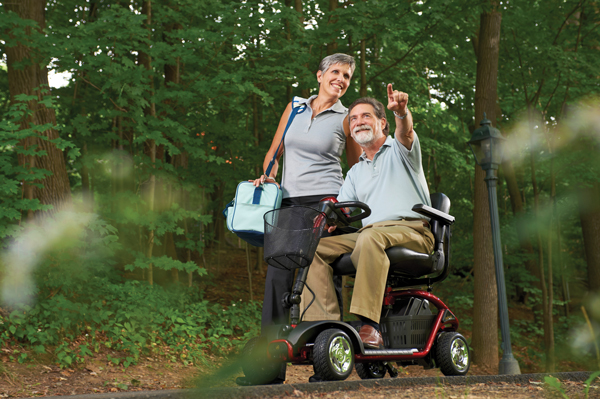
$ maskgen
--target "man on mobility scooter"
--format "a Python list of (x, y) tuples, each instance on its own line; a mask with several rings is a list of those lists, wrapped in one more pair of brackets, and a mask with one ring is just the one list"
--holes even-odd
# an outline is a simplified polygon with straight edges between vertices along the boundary
[[(434, 245), (434, 238), (429, 228), (428, 220), (412, 210), (413, 205), (420, 203), (431, 205), (429, 192), (422, 167), (420, 143), (413, 129), (412, 116), (407, 106), (408, 94), (393, 90), (391, 83), (388, 87), (388, 109), (394, 112), (396, 122), (395, 139), (388, 136), (389, 129), (383, 104), (373, 98), (360, 98), (349, 107), (349, 119), (352, 136), (364, 151), (359, 162), (348, 173), (337, 199), (341, 201), (361, 201), (368, 205), (372, 213), (362, 221), (364, 227), (355, 233), (329, 237), (321, 239), (314, 259), (309, 269), (306, 284), (314, 291), (315, 299), (311, 306), (306, 308), (312, 297), (306, 288), (303, 293), (301, 309), (306, 309), (303, 320), (307, 321), (326, 320), (340, 320), (339, 308), (332, 279), (333, 271), (330, 264), (343, 254), (352, 252), (351, 261), (357, 269), (350, 311), (364, 323), (359, 332), (360, 338), (366, 348), (382, 348), (383, 342), (379, 325), (390, 262), (385, 252), (388, 247), (401, 246), (420, 253), (431, 253)], [(334, 226), (328, 229), (333, 232)]]
[[(407, 106), (408, 94), (392, 90), (391, 83), (388, 87), (388, 108), (394, 112), (396, 123), (395, 140), (387, 135), (389, 129), (383, 105), (373, 98), (360, 98), (349, 107), (349, 118), (352, 135), (364, 151), (359, 162), (349, 171), (338, 196), (338, 201), (360, 201), (366, 203), (371, 210), (371, 215), (363, 220), (363, 228), (355, 233), (325, 238), (320, 241), (314, 260), (310, 267), (306, 283), (316, 294), (315, 302), (305, 311), (304, 320), (340, 320), (339, 308), (332, 281), (332, 269), (329, 265), (341, 255), (351, 252), (352, 262), (356, 268), (356, 277), (350, 311), (361, 319), (364, 324), (360, 331), (361, 339), (367, 348), (379, 348), (383, 343), (378, 324), (381, 313), (389, 262), (384, 250), (394, 246), (402, 246), (417, 252), (430, 253), (435, 242), (427, 219), (412, 210), (413, 205), (420, 203), (431, 205), (429, 192), (422, 168), (420, 144), (412, 125), (412, 117)], [(304, 289), (302, 310), (310, 300), (310, 294)], [(332, 232), (335, 226), (328, 229)]]
[[(457, 332), (458, 320), (442, 301), (430, 293), (432, 284), (445, 278), (449, 270), (449, 229), (454, 220), (448, 213), (451, 204), (444, 194), (434, 194), (430, 197), (422, 168), (419, 139), (413, 129), (407, 94), (395, 90), (388, 85), (388, 108), (394, 112), (396, 123), (395, 138), (386, 137), (389, 129), (383, 104), (371, 98), (361, 98), (349, 107), (349, 118), (352, 135), (364, 151), (359, 162), (349, 171), (338, 197), (321, 200), (321, 212), (305, 207), (285, 208), (267, 213), (265, 217), (265, 260), (274, 267), (298, 268), (298, 276), (292, 292), (285, 295), (282, 302), (291, 309), (291, 324), (273, 327), (268, 333), (249, 341), (244, 350), (247, 362), (242, 367), (247, 378), (258, 384), (270, 381), (278, 373), (280, 361), (295, 364), (313, 364), (315, 375), (310, 378), (310, 382), (347, 379), (356, 363), (356, 371), (361, 378), (383, 378), (387, 371), (392, 376), (398, 375), (390, 363), (397, 362), (402, 365), (420, 364), (427, 368), (438, 366), (445, 375), (466, 375), (470, 365), (469, 349), (465, 339)], [(362, 322), (340, 322), (340, 311), (332, 279), (334, 275), (355, 275), (354, 291), (350, 309)], [(326, 219), (329, 225), (344, 226), (350, 221), (363, 219), (363, 228), (349, 234), (318, 239)], [(286, 231), (281, 220), (303, 218), (304, 227)], [(347, 218), (341, 211), (343, 207), (358, 207), (364, 210), (363, 214)], [(283, 248), (283, 252), (267, 251), (270, 240), (273, 248)], [(412, 287), (427, 286), (427, 292)]]

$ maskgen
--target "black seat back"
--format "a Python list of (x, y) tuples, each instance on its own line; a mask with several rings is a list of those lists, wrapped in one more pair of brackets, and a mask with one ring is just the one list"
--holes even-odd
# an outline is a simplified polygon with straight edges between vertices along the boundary
[[(447, 269), (449, 265), (449, 243), (446, 243), (449, 233), (450, 226), (445, 218), (437, 218), (433, 215), (430, 219), (430, 228), (435, 240), (433, 250), (431, 254), (422, 254), (402, 248), (400, 253), (397, 256), (393, 257), (388, 253), (391, 262), (389, 274), (390, 285), (394, 287), (430, 284), (436, 281), (440, 281), (447, 276)], [(448, 215), (450, 209), (451, 203), (448, 197), (442, 193), (432, 193), (430, 197), (432, 208)], [(424, 278), (422, 277), (434, 275), (434, 278)], [(397, 248), (391, 248), (392, 252)]]

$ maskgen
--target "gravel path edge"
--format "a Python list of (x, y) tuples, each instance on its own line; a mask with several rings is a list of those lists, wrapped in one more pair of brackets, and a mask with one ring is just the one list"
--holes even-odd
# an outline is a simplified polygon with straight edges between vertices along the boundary
[(231, 398), (240, 399), (249, 399), (279, 396), (294, 395), (295, 391), (299, 391), (303, 393), (323, 393), (341, 391), (354, 391), (367, 388), (386, 388), (409, 387), (431, 385), (462, 385), (498, 383), (527, 384), (534, 382), (543, 382), (544, 378), (551, 375), (562, 381), (585, 382), (593, 372), (560, 372), (556, 373), (522, 374), (518, 375), (490, 375), (443, 377), (390, 378), (382, 379), (313, 383), (242, 387), (202, 389), (171, 390), (109, 393), (46, 397), (46, 399), (57, 399), (61, 398), (78, 399), (186, 399), (206, 397), (225, 399)]

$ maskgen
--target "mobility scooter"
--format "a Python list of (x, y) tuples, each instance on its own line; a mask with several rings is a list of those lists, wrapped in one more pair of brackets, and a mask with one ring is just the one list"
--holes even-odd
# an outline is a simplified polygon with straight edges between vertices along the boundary
[[(306, 207), (282, 208), (265, 214), (265, 259), (271, 266), (289, 269), (299, 269), (292, 292), (284, 295), (283, 304), (291, 309), (291, 325), (273, 325), (259, 337), (251, 339), (245, 346), (243, 369), (245, 376), (256, 384), (267, 383), (277, 376), (282, 362), (297, 364), (312, 364), (315, 372), (325, 381), (344, 380), (351, 374), (353, 367), (362, 379), (383, 378), (387, 372), (392, 378), (398, 375), (393, 363), (403, 366), (420, 365), (427, 369), (438, 367), (445, 376), (460, 376), (468, 373), (471, 357), (466, 339), (458, 332), (458, 319), (442, 301), (431, 293), (432, 285), (445, 279), (449, 273), (450, 249), (450, 227), (454, 222), (454, 217), (448, 214), (451, 202), (443, 193), (431, 194), (432, 207), (420, 204), (413, 207), (414, 211), (430, 219), (430, 227), (436, 241), (432, 254), (420, 253), (401, 247), (393, 247), (386, 250), (390, 263), (380, 323), (384, 346), (381, 350), (364, 348), (358, 333), (362, 322), (326, 321), (302, 321), (300, 302), (307, 275), (324, 225), (335, 225), (344, 232), (357, 231), (348, 224), (369, 216), (370, 210), (366, 204), (359, 202), (338, 202), (333, 198), (322, 199), (319, 211)], [(350, 254), (344, 254), (331, 264), (334, 275), (354, 275), (356, 271), (350, 259)], [(352, 217), (344, 210), (349, 207), (362, 209), (362, 213)]]

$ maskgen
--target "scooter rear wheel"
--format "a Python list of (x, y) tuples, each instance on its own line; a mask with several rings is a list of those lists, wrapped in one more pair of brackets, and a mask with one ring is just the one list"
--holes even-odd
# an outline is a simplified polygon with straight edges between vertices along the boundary
[(435, 353), (437, 362), (440, 367), (440, 369), (445, 376), (462, 376), (466, 375), (470, 367), (470, 353), (468, 345), (465, 338), (460, 334), (456, 332), (442, 332), (437, 340)]
[(242, 352), (242, 369), (247, 379), (252, 383), (257, 385), (269, 383), (277, 377), (281, 368), (281, 362), (273, 361), (267, 358), (267, 344), (266, 340), (259, 337), (254, 337), (247, 342)]
[(357, 373), (361, 379), (379, 379), (384, 377), (387, 371), (384, 363), (380, 362), (373, 363), (357, 363), (355, 367)]
[(314, 370), (322, 379), (326, 381), (345, 380), (352, 372), (354, 364), (354, 349), (351, 340), (345, 332), (339, 329), (327, 329), (319, 334), (316, 339), (313, 349)]

